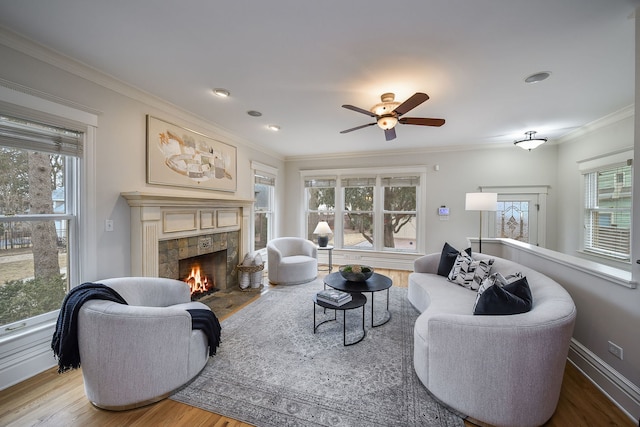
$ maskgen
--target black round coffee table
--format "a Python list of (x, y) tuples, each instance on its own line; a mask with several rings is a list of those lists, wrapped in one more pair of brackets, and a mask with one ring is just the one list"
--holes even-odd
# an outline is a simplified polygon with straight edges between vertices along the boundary
[[(349, 281), (343, 278), (339, 272), (335, 272), (327, 275), (324, 279), (324, 284), (335, 289), (351, 293), (356, 293), (371, 292), (371, 326), (374, 327), (382, 326), (391, 320), (391, 314), (389, 311), (389, 289), (392, 285), (392, 280), (388, 277), (374, 272), (371, 277), (365, 281), (357, 282)], [(385, 290), (387, 291), (387, 308), (386, 308), (388, 316), (386, 320), (378, 324), (374, 324), (373, 316), (374, 312), (374, 293)]]
[[(366, 337), (365, 324), (365, 311), (364, 307), (367, 300), (366, 296), (365, 296), (360, 293), (351, 293), (352, 300), (342, 305), (338, 306), (318, 300), (314, 294), (313, 298), (314, 306), (314, 335), (319, 326), (330, 321), (334, 321), (337, 320), (337, 311), (339, 310), (343, 311), (343, 345), (348, 346), (356, 344), (362, 341)], [(346, 343), (346, 311), (358, 308), (362, 306), (362, 337), (355, 341), (350, 343)], [(316, 305), (326, 309), (334, 310), (334, 318), (332, 319), (325, 320), (316, 325)]]

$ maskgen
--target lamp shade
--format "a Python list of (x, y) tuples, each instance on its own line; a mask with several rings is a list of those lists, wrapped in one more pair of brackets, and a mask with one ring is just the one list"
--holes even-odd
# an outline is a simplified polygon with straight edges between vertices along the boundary
[(497, 193), (477, 192), (475, 193), (466, 193), (465, 206), (465, 210), (470, 211), (497, 211)]
[(314, 230), (313, 234), (322, 235), (327, 235), (332, 233), (332, 231), (326, 221), (319, 221), (315, 229)]

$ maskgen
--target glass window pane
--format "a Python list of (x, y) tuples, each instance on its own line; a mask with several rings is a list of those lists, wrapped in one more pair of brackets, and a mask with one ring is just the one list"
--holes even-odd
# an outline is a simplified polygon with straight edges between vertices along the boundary
[(308, 202), (307, 208), (311, 211), (325, 211), (329, 210), (333, 211), (335, 208), (335, 188), (317, 188), (307, 188)]
[(16, 222), (0, 222), (0, 324), (4, 325), (52, 311), (59, 309), (69, 287), (67, 275), (68, 265), (67, 237), (68, 221), (52, 221)]
[(329, 240), (328, 244), (333, 246), (334, 242), (333, 238), (335, 231), (335, 215), (332, 213), (325, 213), (309, 212), (307, 216), (307, 228), (308, 232), (307, 239), (317, 243), (318, 236), (313, 233), (319, 221), (326, 221), (333, 233), (328, 236)]
[(416, 214), (384, 214), (384, 248), (392, 248), (401, 251), (416, 251), (416, 238), (417, 234), (416, 223)]
[(416, 211), (416, 187), (402, 186), (404, 187), (384, 187), (384, 211)]
[(255, 210), (269, 210), (270, 202), (270, 186), (262, 184), (258, 184), (256, 183), (254, 187), (255, 197)]
[(497, 203), (496, 222), (496, 228), (498, 237), (505, 238), (509, 238), (525, 242), (529, 241), (529, 201), (513, 201), (500, 201)]
[(352, 211), (373, 211), (373, 191), (374, 187), (349, 187), (345, 189), (345, 210)]
[(349, 213), (345, 213), (344, 216), (343, 244), (344, 248), (361, 249), (371, 249), (373, 246), (373, 225), (374, 215), (371, 213), (363, 214)]

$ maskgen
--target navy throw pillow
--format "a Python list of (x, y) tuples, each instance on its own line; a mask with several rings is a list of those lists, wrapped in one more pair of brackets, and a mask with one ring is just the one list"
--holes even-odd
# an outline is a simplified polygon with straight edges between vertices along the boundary
[(506, 285), (502, 286), (495, 284), (489, 287), (479, 296), (474, 312), (475, 315), (507, 315), (524, 313), (531, 310), (533, 301), (532, 294), (525, 276), (515, 281)]
[[(446, 242), (445, 243), (442, 250), (437, 272), (437, 274), (442, 276), (447, 277), (453, 267), (457, 257), (461, 253)], [(471, 248), (468, 248), (464, 251), (471, 257)]]

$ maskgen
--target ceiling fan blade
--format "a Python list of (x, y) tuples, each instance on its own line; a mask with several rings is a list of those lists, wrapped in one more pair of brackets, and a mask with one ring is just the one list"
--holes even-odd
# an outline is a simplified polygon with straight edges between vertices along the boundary
[(356, 127), (341, 131), (340, 133), (343, 134), (347, 133), (360, 129), (370, 126), (374, 125), (377, 123), (375, 122), (371, 123), (370, 123), (363, 125), (361, 125)]
[(396, 138), (396, 135), (395, 128), (390, 128), (392, 129), (385, 130), (385, 138), (387, 142)]
[(344, 105), (342, 105), (342, 107), (350, 110), (355, 111), (360, 113), (365, 114), (371, 117), (376, 117), (376, 115), (375, 114), (371, 112), (355, 106), (346, 104)]
[(445, 123), (445, 119), (429, 118), (406, 117), (398, 119), (399, 123), (404, 124), (416, 125), (425, 126), (433, 126), (437, 127), (441, 126)]
[(393, 110), (400, 116), (406, 113), (429, 99), (429, 97), (426, 93), (417, 92)]

